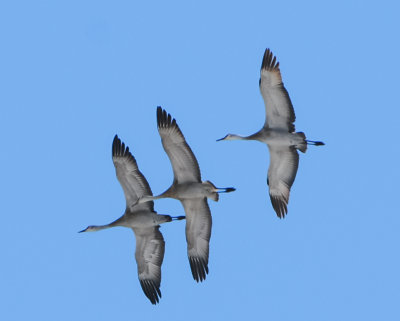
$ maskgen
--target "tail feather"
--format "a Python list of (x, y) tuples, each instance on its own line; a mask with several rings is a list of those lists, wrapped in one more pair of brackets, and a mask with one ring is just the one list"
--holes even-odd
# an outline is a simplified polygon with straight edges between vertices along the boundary
[(164, 215), (160, 214), (157, 216), (160, 216), (160, 221), (159, 223), (171, 222), (174, 219), (169, 215)]
[(214, 194), (213, 192), (210, 198), (211, 199), (216, 202), (220, 201), (219, 200), (219, 195), (216, 191)]
[(306, 137), (304, 133), (305, 132), (297, 132), (296, 134), (301, 137), (303, 141), (300, 143), (296, 145), (296, 148), (300, 150), (303, 153), (305, 153), (307, 149), (307, 144)]
[(227, 193), (235, 191), (236, 189), (232, 187), (223, 188), (219, 188), (215, 186), (212, 182), (208, 181), (206, 181), (202, 183), (210, 186), (211, 188), (211, 195), (207, 197), (215, 201), (218, 201), (219, 199), (219, 193)]

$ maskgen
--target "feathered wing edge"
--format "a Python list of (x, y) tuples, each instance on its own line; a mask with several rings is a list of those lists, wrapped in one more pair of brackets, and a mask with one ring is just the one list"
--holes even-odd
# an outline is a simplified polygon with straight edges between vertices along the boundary
[(209, 272), (208, 267), (208, 263), (204, 258), (200, 257), (189, 257), (189, 261), (193, 277), (197, 282), (201, 282), (205, 280), (206, 276)]
[(276, 213), (279, 218), (284, 218), (288, 211), (287, 212), (287, 208), (288, 200), (283, 196), (274, 196), (270, 194), (270, 199), (273, 207)]
[(158, 285), (152, 280), (146, 279), (144, 280), (140, 280), (140, 284), (144, 293), (153, 305), (159, 303), (159, 299), (162, 297), (160, 289), (160, 285)]
[(162, 140), (163, 147), (169, 158), (174, 172), (174, 178), (178, 183), (189, 182), (201, 182), (201, 175), (198, 162), (192, 150), (188, 144), (182, 132), (177, 124), (175, 119), (168, 113), (159, 106), (157, 108), (157, 123), (160, 136)]
[[(115, 135), (112, 146), (112, 157), (116, 172), (117, 177), (124, 192), (127, 204), (127, 208), (131, 210), (133, 209), (133, 205), (141, 196), (153, 196), (149, 183), (139, 169), (135, 158), (131, 153), (128, 146), (125, 145), (117, 135)], [(142, 209), (154, 211), (154, 205), (153, 200), (136, 206), (134, 207), (139, 210)]]
[(137, 264), (139, 281), (143, 291), (152, 304), (157, 304), (161, 296), (160, 285), (161, 287), (161, 268), (165, 252), (165, 242), (161, 231), (159, 230), (160, 225), (147, 228), (134, 228), (132, 229), (135, 235), (136, 241), (136, 247), (135, 256)]
[(211, 236), (212, 222), (212, 216), (206, 198), (200, 199), (189, 199), (181, 201), (186, 213), (186, 238), (187, 242), (189, 263), (194, 280), (201, 282), (205, 280), (209, 271), (208, 267), (209, 253), (209, 245)]
[[(280, 73), (279, 62), (277, 62), (276, 58), (273, 54), (271, 50), (268, 48), (267, 48), (264, 53), (263, 59), (262, 60), (261, 69), (264, 69), (271, 72), (275, 72), (279, 82), (282, 82), (281, 74)], [(261, 83), (261, 78), (260, 81)]]
[(279, 218), (284, 218), (288, 211), (287, 207), (289, 200), (291, 186), (292, 186), (297, 173), (299, 162), (299, 156), (295, 147), (284, 148), (280, 148), (268, 146), (270, 154), (270, 163), (268, 171), (267, 182), (269, 189), (269, 193), (272, 205), (276, 213)]
[[(261, 75), (263, 70), (264, 70), (271, 74), (265, 74), (260, 76), (259, 82), (260, 88), (266, 105), (266, 109), (273, 107), (267, 105), (267, 96), (264, 96), (263, 91), (264, 90), (272, 90), (273, 87), (279, 89), (280, 93), (283, 97), (289, 111), (289, 118), (286, 123), (289, 132), (295, 132), (295, 127), (294, 123), (296, 118), (293, 106), (288, 92), (284, 86), (282, 80), (281, 71), (280, 73), (279, 63), (269, 48), (267, 48), (264, 53), (261, 66)], [(262, 86), (263, 85), (262, 80), (263, 77), (267, 77), (263, 80), (267, 82), (267, 83), (265, 88), (263, 90)], [(267, 126), (268, 122), (268, 117), (266, 117), (265, 126)]]

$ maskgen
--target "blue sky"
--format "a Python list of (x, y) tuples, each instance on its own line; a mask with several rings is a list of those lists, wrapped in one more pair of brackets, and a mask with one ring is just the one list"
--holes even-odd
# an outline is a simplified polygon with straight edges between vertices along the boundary
[[(398, 181), (399, 133), (398, 75), (400, 71), (398, 3), (393, 1), (219, 1), (5, 1), (0, 3), (0, 70), (1, 196), (2, 230), (0, 234), (1, 256), (0, 317), (5, 320), (139, 320), (302, 320), (397, 320), (400, 282)], [(110, 223), (124, 212), (125, 202), (111, 159), (111, 142), (116, 133), (128, 145), (155, 193), (161, 193), (172, 181), (172, 170), (156, 129), (156, 105), (160, 105), (174, 116), (198, 159), (204, 180), (210, 180), (217, 186), (236, 186), (237, 192), (223, 195), (218, 203), (210, 202), (213, 220), (208, 278), (200, 285), (193, 281), (187, 260), (183, 221), (165, 224), (161, 229), (166, 241), (166, 252), (162, 272), (162, 298), (159, 306), (152, 306), (142, 292), (138, 280), (134, 257), (135, 239), (130, 229), (117, 228), (90, 234), (76, 233), (88, 225)], [(264, 121), (264, 106), (258, 87), (259, 69), (265, 47), (270, 47), (280, 62), (282, 75), (296, 111), (296, 128), (312, 139), (325, 141), (326, 147), (309, 149), (301, 158), (298, 174), (292, 189), (288, 215), (283, 221), (277, 218), (270, 204), (266, 182), (269, 157), (267, 147), (255, 142), (215, 142), (227, 133), (250, 134), (260, 129)], [(176, 200), (158, 200), (154, 207), (160, 214), (183, 215), (183, 209)]]

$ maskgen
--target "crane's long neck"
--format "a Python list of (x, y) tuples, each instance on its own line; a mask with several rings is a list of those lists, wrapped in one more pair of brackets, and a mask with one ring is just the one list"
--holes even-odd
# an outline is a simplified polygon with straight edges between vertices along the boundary
[(110, 224), (106, 224), (108, 225), (92, 225), (90, 226), (86, 229), (80, 232), (84, 232), (89, 231), (93, 232), (109, 228), (111, 228)]
[(85, 229), (81, 231), (79, 231), (79, 233), (84, 232), (93, 232), (101, 230), (106, 229), (117, 226), (121, 226), (123, 225), (124, 215), (116, 220), (108, 224), (104, 225), (93, 225), (89, 226)]
[(234, 134), (229, 134), (222, 138), (217, 140), (217, 141), (228, 140), (257, 140), (257, 133), (249, 136), (242, 136)]
[(242, 136), (234, 134), (230, 134), (229, 140), (249, 140), (249, 136)]

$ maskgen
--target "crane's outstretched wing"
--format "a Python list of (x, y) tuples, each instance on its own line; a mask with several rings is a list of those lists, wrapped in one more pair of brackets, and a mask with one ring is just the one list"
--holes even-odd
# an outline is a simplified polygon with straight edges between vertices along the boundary
[(181, 200), (186, 214), (186, 234), (188, 257), (193, 277), (197, 282), (205, 280), (208, 270), (209, 244), (211, 235), (212, 219), (210, 210), (206, 198), (194, 199)]
[(174, 180), (179, 183), (194, 182), (200, 182), (201, 178), (199, 166), (197, 160), (178, 126), (175, 119), (172, 119), (171, 115), (160, 107), (157, 107), (157, 116), (158, 130), (162, 140), (162, 144), (172, 164), (174, 175)]
[(147, 298), (154, 304), (158, 303), (161, 296), (160, 286), (161, 282), (161, 266), (163, 261), (165, 249), (165, 243), (162, 235), (159, 230), (159, 226), (153, 226), (155, 227), (141, 228), (133, 228), (136, 238), (136, 250), (135, 254), (138, 270), (138, 275), (141, 286)]
[(112, 146), (112, 157), (115, 168), (117, 177), (123, 189), (126, 200), (126, 207), (131, 211), (143, 210), (154, 211), (154, 205), (153, 201), (142, 203), (136, 205), (138, 199), (144, 196), (151, 196), (153, 195), (150, 187), (147, 181), (138, 168), (137, 162), (129, 150), (129, 147), (125, 147), (125, 144), (115, 135)]
[(295, 113), (288, 93), (283, 84), (279, 67), (279, 62), (276, 62), (276, 58), (269, 49), (266, 49), (263, 59), (261, 69), (261, 75), (259, 83), (262, 96), (264, 100), (266, 112), (266, 118), (264, 127), (273, 128), (279, 128), (287, 130), (290, 132), (295, 132), (294, 120), (295, 122)]
[(299, 159), (298, 153), (295, 147), (286, 147), (268, 146), (270, 154), (270, 163), (268, 171), (268, 177), (267, 181), (269, 186), (269, 192), (272, 205), (278, 217), (283, 218), (287, 213), (287, 206), (289, 199), (290, 189), (295, 179), (298, 167)]

